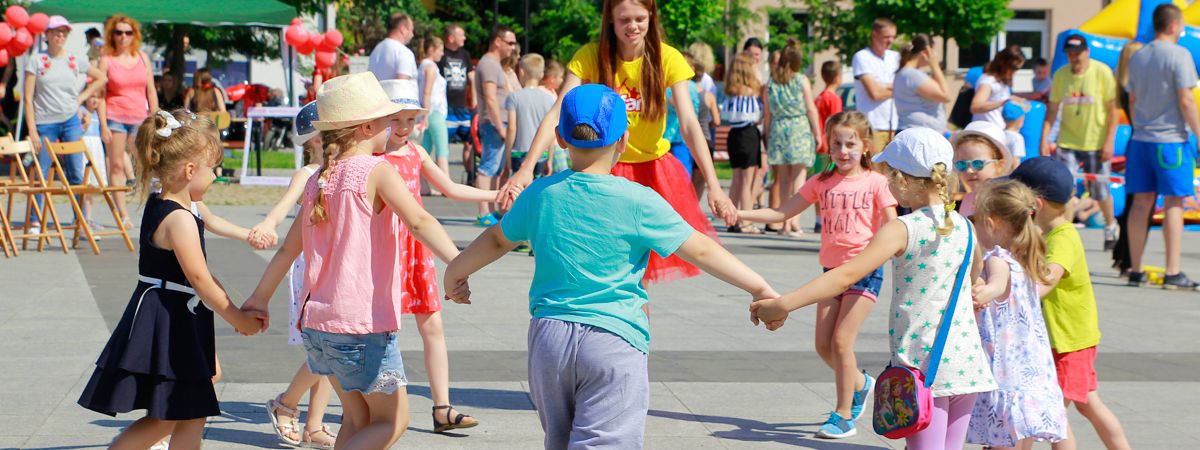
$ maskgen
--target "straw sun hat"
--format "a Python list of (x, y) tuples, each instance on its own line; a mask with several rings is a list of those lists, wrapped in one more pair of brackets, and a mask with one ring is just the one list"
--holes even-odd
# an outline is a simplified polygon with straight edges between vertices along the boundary
[(406, 110), (415, 108), (410, 105), (393, 103), (373, 73), (363, 72), (332, 78), (324, 83), (317, 94), (317, 105), (319, 120), (311, 122), (317, 130), (332, 130), (350, 127)]

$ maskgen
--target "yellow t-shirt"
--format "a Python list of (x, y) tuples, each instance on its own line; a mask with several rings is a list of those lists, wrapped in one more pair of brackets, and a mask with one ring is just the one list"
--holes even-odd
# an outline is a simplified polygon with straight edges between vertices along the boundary
[(1043, 311), (1052, 346), (1057, 353), (1064, 353), (1077, 351), (1098, 345), (1101, 335), (1098, 325), (1098, 313), (1083, 246), (1080, 236), (1072, 223), (1066, 222), (1052, 229), (1045, 236), (1048, 263), (1061, 265), (1065, 271), (1059, 282), (1042, 300)]
[[(635, 163), (655, 160), (669, 152), (670, 144), (663, 136), (666, 123), (665, 106), (661, 116), (655, 120), (643, 120), (641, 115), (642, 103), (640, 88), (640, 78), (643, 58), (640, 57), (632, 61), (621, 61), (616, 69), (614, 90), (625, 100), (629, 124), (628, 130), (630, 135), (626, 151), (620, 155), (620, 162)], [(577, 51), (567, 66), (568, 70), (580, 78), (584, 84), (597, 83), (599, 79), (598, 66), (598, 44), (592, 43), (584, 46)], [(662, 65), (664, 72), (665, 88), (693, 77), (694, 71), (678, 50), (666, 44), (661, 44)]]
[(1116, 99), (1116, 83), (1112, 71), (1105, 65), (1093, 60), (1082, 74), (1074, 74), (1069, 65), (1061, 68), (1054, 74), (1050, 96), (1051, 102), (1060, 102), (1060, 130), (1058, 136), (1058, 145), (1064, 148), (1075, 150), (1092, 151), (1100, 150), (1104, 143), (1107, 114), (1107, 103)]

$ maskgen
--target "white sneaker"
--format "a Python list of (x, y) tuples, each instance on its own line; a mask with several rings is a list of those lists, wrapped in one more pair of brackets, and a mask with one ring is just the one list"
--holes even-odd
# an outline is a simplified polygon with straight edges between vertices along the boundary
[(41, 230), (40, 228), (40, 224), (31, 224), (29, 228), (28, 234), (35, 235), (40, 234)]
[(1106, 226), (1104, 230), (1104, 251), (1111, 251), (1119, 238), (1120, 228), (1118, 224), (1113, 224), (1110, 226)]

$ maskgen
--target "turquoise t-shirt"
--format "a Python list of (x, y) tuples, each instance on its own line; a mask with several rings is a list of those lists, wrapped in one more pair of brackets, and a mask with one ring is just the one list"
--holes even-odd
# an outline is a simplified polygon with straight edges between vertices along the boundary
[(641, 307), (649, 300), (642, 280), (651, 251), (665, 257), (675, 252), (695, 231), (661, 196), (649, 188), (617, 176), (579, 173), (568, 170), (534, 181), (517, 199), (500, 223), (502, 232), (510, 241), (531, 241), (535, 252), (535, 270), (530, 290), (530, 312), (533, 317), (554, 319), (591, 325), (616, 334), (641, 352), (649, 353), (648, 321)]

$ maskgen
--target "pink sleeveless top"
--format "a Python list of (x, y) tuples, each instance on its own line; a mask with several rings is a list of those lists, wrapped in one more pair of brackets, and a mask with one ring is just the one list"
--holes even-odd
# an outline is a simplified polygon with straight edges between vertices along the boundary
[[(400, 223), (400, 233), (396, 238), (400, 253), (398, 263), (403, 269), (403, 287), (404, 291), (403, 310), (404, 314), (427, 314), (442, 310), (433, 251), (420, 242), (416, 238), (397, 216), (396, 220)], [(421, 168), (423, 160), (411, 140), (406, 146), (406, 154), (392, 153), (380, 154), (401, 176), (418, 204), (423, 204), (421, 194)]]
[(108, 119), (125, 124), (141, 124), (149, 114), (149, 107), (147, 95), (147, 71), (140, 51), (132, 68), (126, 68), (109, 55), (104, 57), (107, 63), (106, 106)]
[(305, 189), (301, 216), (296, 220), (303, 220), (303, 255), (307, 264), (302, 295), (301, 326), (325, 332), (347, 334), (367, 334), (399, 330), (402, 305), (402, 267), (398, 264), (399, 250), (395, 242), (400, 226), (394, 212), (386, 207), (376, 214), (373, 210), (373, 201), (366, 196), (367, 179), (371, 171), (379, 164), (387, 164), (382, 157), (362, 155), (335, 161), (329, 170), (322, 193), (325, 200), (326, 220), (314, 225), (308, 219), (315, 203), (320, 175), (310, 177)]

